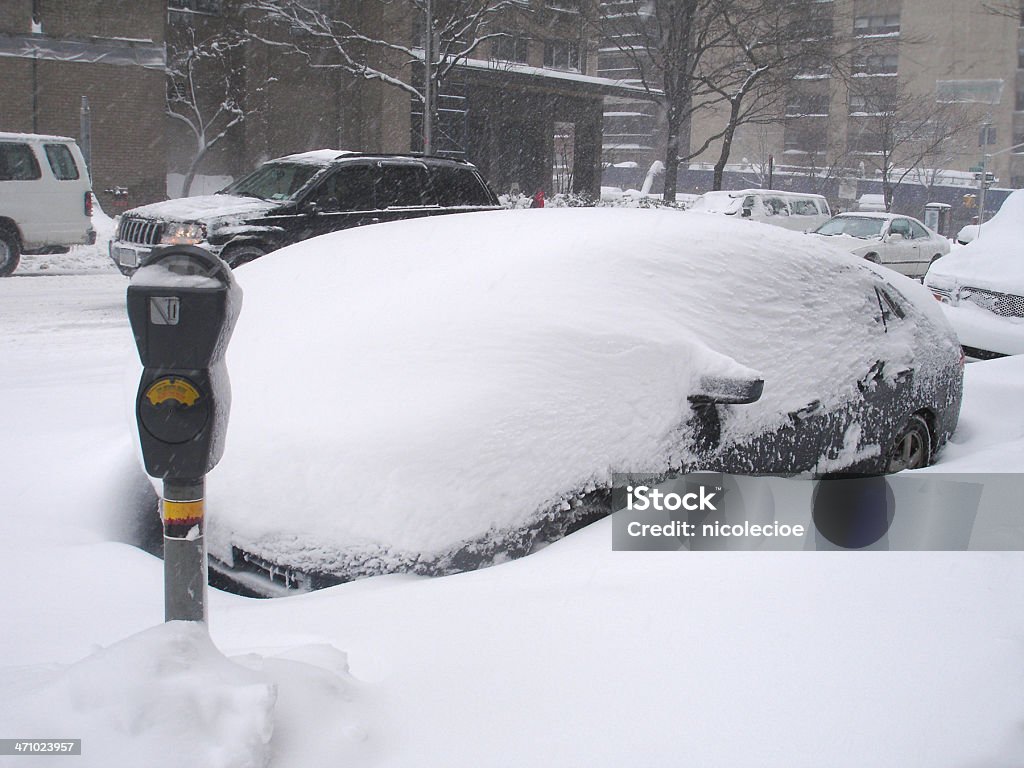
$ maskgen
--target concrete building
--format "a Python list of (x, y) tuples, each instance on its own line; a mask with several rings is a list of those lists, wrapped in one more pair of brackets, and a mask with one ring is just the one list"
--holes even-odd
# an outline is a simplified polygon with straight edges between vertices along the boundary
[[(837, 175), (875, 179), (883, 150), (875, 104), (890, 97), (902, 103), (945, 104), (931, 122), (925, 121), (917, 130), (926, 131), (938, 119), (962, 120), (965, 129), (922, 164), (924, 175), (940, 168), (957, 171), (946, 179), (968, 187), (983, 158), (1001, 186), (1024, 187), (1024, 150), (1012, 151), (1010, 146), (1024, 142), (1024, 41), (1021, 20), (1009, 3), (994, 3), (983, 0), (821, 0), (820, 24), (832, 28), (850, 53), (842, 62), (846, 77), (840, 77), (830, 68), (804, 72), (794, 79), (785, 106), (773, 123), (743, 126), (736, 135), (730, 160), (735, 168), (745, 168), (750, 179), (764, 174), (770, 157), (776, 168), (804, 169), (808, 178)], [(663, 156), (662, 124), (656, 109), (647, 100), (610, 98), (605, 101), (605, 164), (634, 161), (643, 168)], [(636, 77), (614, 40), (602, 43), (598, 72), (607, 77)], [(699, 112), (692, 124), (691, 146), (696, 147), (722, 126), (722, 112), (711, 109)], [(691, 162), (711, 164), (718, 154), (716, 142)], [(913, 122), (898, 113), (896, 131)], [(605, 0), (606, 9), (623, 4), (620, 0)], [(899, 168), (899, 150), (890, 159)]]

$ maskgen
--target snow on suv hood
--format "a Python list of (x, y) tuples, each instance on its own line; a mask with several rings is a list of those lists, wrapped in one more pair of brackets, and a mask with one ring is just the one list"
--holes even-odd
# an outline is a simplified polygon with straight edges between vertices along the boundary
[(245, 197), (223, 194), (199, 196), (174, 199), (142, 206), (129, 211), (128, 215), (167, 221), (205, 221), (227, 217), (247, 216), (263, 213), (278, 207), (281, 203), (250, 197)]
[(953, 251), (932, 265), (926, 276), (926, 283), (948, 285), (953, 282), (961, 286), (968, 286), (1017, 295), (1024, 295), (1024, 209), (1024, 190), (1011, 193), (993, 218), (985, 223), (980, 237), (966, 245)]

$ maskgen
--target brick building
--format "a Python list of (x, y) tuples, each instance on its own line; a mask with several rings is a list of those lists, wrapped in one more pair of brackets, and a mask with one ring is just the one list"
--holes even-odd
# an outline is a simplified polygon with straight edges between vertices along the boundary
[(83, 97), (88, 103), (91, 126), (90, 167), (97, 197), (107, 212), (115, 209), (115, 196), (105, 191), (120, 187), (128, 189), (126, 203), (134, 205), (164, 197), (166, 163), (164, 153), (164, 36), (165, 0), (77, 0), (73, 4), (62, 0), (4, 0), (0, 5), (0, 130), (63, 135), (80, 138)]

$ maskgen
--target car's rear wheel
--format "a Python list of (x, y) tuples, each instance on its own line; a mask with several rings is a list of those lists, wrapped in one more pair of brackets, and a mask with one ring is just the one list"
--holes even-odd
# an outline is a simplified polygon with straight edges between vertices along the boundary
[(864, 258), (868, 261), (876, 264), (880, 264), (879, 256), (874, 253), (868, 253)]
[(0, 277), (5, 277), (11, 275), (17, 267), (20, 261), (20, 244), (17, 235), (13, 233), (8, 229), (0, 228)]
[(908, 469), (919, 469), (927, 466), (931, 463), (932, 453), (932, 445), (931, 432), (925, 419), (919, 414), (913, 414), (908, 419), (906, 423), (894, 439), (887, 454), (886, 473), (893, 473)]
[(265, 255), (266, 251), (261, 247), (254, 245), (240, 245), (226, 248), (221, 256), (228, 265), (233, 269), (245, 263), (252, 261)]

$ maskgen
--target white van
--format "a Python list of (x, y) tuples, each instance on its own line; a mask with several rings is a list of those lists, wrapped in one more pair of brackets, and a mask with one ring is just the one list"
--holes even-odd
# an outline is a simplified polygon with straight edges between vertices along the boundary
[(74, 140), (66, 137), (0, 132), (0, 278), (14, 273), (22, 253), (57, 253), (66, 251), (69, 245), (94, 243), (96, 236), (91, 224), (92, 204), (91, 184), (82, 153)]
[(776, 190), (749, 189), (737, 191), (714, 191), (703, 194), (694, 203), (689, 210), (717, 213), (774, 225), (797, 231), (813, 230), (831, 218), (831, 211), (826, 198), (820, 195)]

